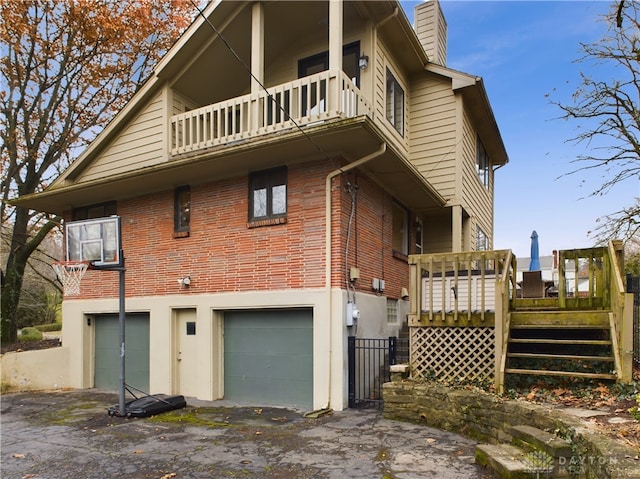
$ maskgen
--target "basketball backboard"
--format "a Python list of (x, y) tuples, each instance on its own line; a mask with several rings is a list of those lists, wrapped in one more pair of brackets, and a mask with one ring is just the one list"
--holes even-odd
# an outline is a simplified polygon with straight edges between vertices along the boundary
[(66, 238), (66, 261), (89, 261), (92, 266), (105, 268), (122, 266), (121, 250), (120, 239), (121, 241), (120, 217), (116, 216), (105, 217), (69, 222), (65, 224)]

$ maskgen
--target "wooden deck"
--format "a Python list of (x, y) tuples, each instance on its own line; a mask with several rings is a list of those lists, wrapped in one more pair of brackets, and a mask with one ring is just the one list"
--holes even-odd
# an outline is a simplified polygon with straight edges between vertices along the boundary
[(480, 381), (493, 380), (498, 391), (502, 391), (506, 374), (561, 376), (631, 381), (632, 355), (632, 295), (625, 293), (622, 279), (621, 246), (612, 241), (607, 247), (562, 251), (559, 255), (557, 297), (521, 298), (516, 280), (517, 260), (509, 250), (420, 255), (410, 256), (410, 364), (413, 378), (435, 375), (446, 381)]

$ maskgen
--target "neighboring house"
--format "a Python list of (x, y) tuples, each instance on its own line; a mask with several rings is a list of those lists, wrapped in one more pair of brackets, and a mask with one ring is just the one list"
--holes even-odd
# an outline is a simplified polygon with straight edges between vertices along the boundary
[[(557, 260), (555, 256), (540, 256), (539, 258), (542, 280), (546, 282), (557, 282), (557, 272), (558, 268), (557, 264)], [(517, 263), (516, 282), (521, 283), (523, 276), (523, 271), (529, 271), (531, 258), (517, 258)]]
[[(446, 68), (446, 23), (436, 0), (415, 7), (416, 30), (412, 29), (398, 1), (336, 1), (212, 2), (194, 22), (159, 63), (150, 79), (87, 149), (46, 191), (16, 201), (23, 206), (64, 215), (67, 221), (115, 214), (121, 217), (123, 250), (126, 258), (127, 382), (149, 392), (177, 393), (206, 400), (223, 399), (312, 408), (346, 408), (346, 338), (394, 336), (407, 321), (408, 254), (491, 249), (493, 241), (494, 170), (509, 161), (481, 78)], [(115, 389), (118, 375), (112, 349), (117, 346), (118, 273), (90, 270), (82, 280), (81, 295), (63, 300), (64, 346), (69, 348), (71, 387)], [(347, 303), (361, 311), (356, 327), (346, 326)], [(188, 275), (192, 283), (186, 287), (178, 281)]]
[[(579, 295), (588, 292), (589, 284), (589, 266), (586, 262), (578, 263), (577, 273), (575, 267), (575, 261), (572, 259), (566, 259), (564, 276), (566, 281), (565, 290), (569, 295), (574, 295), (577, 289)], [(559, 272), (558, 267), (559, 257), (558, 259), (559, 252), (555, 249), (551, 256), (539, 256), (541, 276), (545, 286), (545, 291), (547, 295), (557, 295), (558, 289)], [(523, 271), (529, 271), (530, 262), (531, 258), (518, 258), (517, 263), (516, 282), (520, 285), (523, 279)], [(597, 267), (597, 265), (592, 266)]]

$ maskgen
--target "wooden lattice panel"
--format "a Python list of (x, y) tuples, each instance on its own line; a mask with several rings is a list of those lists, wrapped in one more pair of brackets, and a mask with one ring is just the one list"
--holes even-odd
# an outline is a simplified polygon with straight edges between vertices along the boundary
[(495, 335), (494, 328), (484, 327), (411, 327), (410, 332), (410, 357), (412, 377), (416, 379), (431, 377), (447, 382), (462, 382), (493, 381), (495, 368)]

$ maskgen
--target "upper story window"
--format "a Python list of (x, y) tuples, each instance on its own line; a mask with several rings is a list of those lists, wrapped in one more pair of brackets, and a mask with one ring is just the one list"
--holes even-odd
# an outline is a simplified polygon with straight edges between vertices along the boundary
[(409, 212), (403, 207), (393, 201), (392, 212), (392, 246), (394, 253), (399, 253), (403, 255), (408, 255), (408, 234)]
[[(360, 87), (360, 70), (358, 66), (358, 61), (360, 54), (360, 42), (358, 41), (343, 46), (343, 55), (342, 62), (343, 70), (347, 76), (355, 82), (356, 86)], [(298, 60), (298, 77), (301, 78), (317, 73), (328, 70), (329, 66), (329, 51), (324, 52)]]
[(174, 233), (178, 236), (188, 236), (190, 231), (190, 217), (191, 203), (190, 186), (183, 186), (176, 189), (174, 193)]
[(72, 213), (72, 217), (73, 221), (101, 218), (115, 215), (117, 214), (116, 201), (111, 201), (109, 202), (101, 203), (92, 205), (75, 208)]
[[(321, 113), (326, 111), (327, 87), (326, 80), (322, 79), (309, 85), (303, 84), (300, 104), (302, 116)], [(360, 87), (360, 70), (358, 66), (358, 61), (360, 53), (360, 42), (354, 42), (343, 46), (343, 52), (342, 65), (344, 73), (353, 81), (356, 86)], [(329, 69), (329, 51), (324, 52), (298, 60), (298, 77), (302, 78), (325, 71)], [(288, 112), (289, 106), (289, 101), (288, 97), (280, 99), (276, 95), (276, 99), (281, 105), (285, 103), (284, 107)], [(268, 115), (273, 114), (268, 111)], [(271, 117), (272, 116), (268, 116), (268, 121)]]
[(489, 239), (485, 232), (479, 227), (477, 227), (476, 232), (476, 250), (479, 251), (485, 251), (489, 249)]
[(404, 134), (404, 91), (397, 80), (387, 67), (386, 74), (386, 118), (402, 136)]
[(249, 221), (274, 218), (278, 218), (286, 216), (287, 210), (287, 171), (286, 167), (256, 172), (251, 174), (249, 180), (249, 203), (250, 207), (249, 216)]
[(476, 170), (477, 170), (478, 177), (484, 186), (488, 188), (489, 184), (490, 163), (488, 155), (484, 146), (482, 142), (478, 136), (477, 141)]

